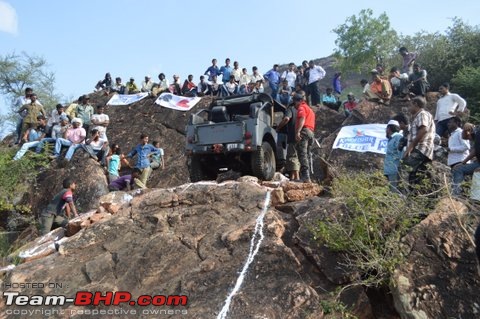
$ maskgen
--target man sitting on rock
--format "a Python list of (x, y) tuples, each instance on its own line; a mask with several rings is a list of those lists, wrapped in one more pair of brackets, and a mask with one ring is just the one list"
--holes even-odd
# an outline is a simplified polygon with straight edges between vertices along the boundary
[(325, 93), (322, 97), (322, 104), (333, 110), (338, 111), (341, 102), (339, 101), (337, 101), (336, 97), (332, 94), (333, 92), (332, 88), (327, 88), (326, 91), (326, 95)]
[(151, 76), (149, 75), (147, 75), (142, 83), (141, 88), (141, 92), (146, 92), (150, 93), (152, 90), (152, 86), (153, 88), (154, 83), (151, 79)]
[(28, 149), (36, 147), (40, 144), (42, 139), (46, 137), (46, 121), (44, 115), (38, 115), (37, 118), (38, 123), (36, 127), (30, 122), (29, 127), (25, 133), (23, 139), (21, 140), (25, 142), (20, 149), (16, 154), (13, 159), (15, 161), (21, 159), (24, 155)]
[(139, 177), (141, 173), (142, 172), (138, 169), (134, 169), (131, 175), (124, 175), (114, 180), (108, 185), (109, 191), (122, 191), (124, 190), (129, 191), (133, 189), (135, 185), (140, 188), (142, 188), (143, 189), (147, 187), (139, 181)]
[(71, 178), (67, 178), (63, 180), (63, 190), (56, 194), (46, 209), (41, 215), (40, 219), (41, 229), (41, 234), (44, 235), (51, 231), (53, 225), (64, 227), (67, 225), (68, 221), (72, 216), (77, 218), (78, 214), (73, 200), (73, 193), (76, 188), (75, 182)]
[(53, 126), (51, 133), (51, 137), (49, 137), (43, 138), (37, 146), (35, 151), (36, 153), (40, 153), (44, 147), (46, 142), (47, 143), (55, 143), (57, 138), (61, 137), (60, 138), (64, 136), (64, 134), (68, 128), (70, 123), (68, 116), (65, 113), (60, 116), (60, 123), (56, 125)]
[(67, 146), (69, 147), (65, 157), (66, 161), (70, 161), (74, 154), (77, 148), (81, 147), (86, 137), (86, 132), (84, 128), (82, 128), (82, 121), (78, 118), (73, 118), (72, 123), (73, 127), (69, 127), (66, 131), (63, 138), (57, 138), (55, 145), (54, 155), (50, 159), (57, 159), (60, 155), (61, 150), (62, 146)]
[(373, 69), (371, 72), (372, 78), (372, 82), (369, 87), (365, 94), (368, 100), (373, 101), (387, 105), (388, 105), (392, 96), (392, 91), (391, 86), (389, 81), (381, 77), (377, 69)]
[(129, 83), (128, 81), (125, 87), (125, 94), (136, 94), (140, 92), (135, 82), (135, 79), (132, 77), (131, 76)]
[(480, 168), (480, 133), (476, 130), (474, 125), (470, 123), (465, 123), (463, 129), (462, 134), (462, 138), (470, 141), (474, 143), (474, 147), (470, 149), (470, 154), (458, 165), (454, 166), (452, 170), (453, 180), (453, 184), (452, 191), (453, 195), (457, 196), (461, 194), (461, 188), (460, 184), (464, 181), (465, 175), (472, 175), (476, 169)]
[(355, 98), (354, 94), (351, 91), (347, 96), (347, 101), (346, 101), (343, 103), (345, 116), (349, 116), (353, 110), (357, 107), (358, 103)]
[(91, 138), (86, 140), (85, 144), (81, 144), (82, 148), (96, 161), (100, 161), (103, 165), (106, 155), (108, 152), (108, 141), (100, 137), (100, 132), (96, 129), (91, 129)]

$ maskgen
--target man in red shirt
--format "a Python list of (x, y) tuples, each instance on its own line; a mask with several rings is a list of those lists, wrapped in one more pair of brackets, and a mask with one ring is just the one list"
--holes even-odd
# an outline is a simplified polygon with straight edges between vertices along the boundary
[(297, 93), (292, 97), (297, 111), (297, 118), (295, 127), (296, 147), (297, 152), (300, 163), (300, 177), (303, 182), (311, 183), (310, 176), (310, 170), (311, 168), (309, 160), (311, 157), (311, 147), (313, 143), (315, 123), (315, 115), (312, 109), (306, 104), (303, 94)]

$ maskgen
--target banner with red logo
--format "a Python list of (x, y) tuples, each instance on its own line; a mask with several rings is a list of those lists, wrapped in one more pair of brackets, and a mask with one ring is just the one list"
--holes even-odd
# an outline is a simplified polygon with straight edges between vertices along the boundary
[(180, 111), (188, 111), (194, 107), (201, 99), (200, 97), (187, 97), (179, 96), (169, 93), (163, 93), (156, 99), (155, 103), (163, 107), (164, 107)]

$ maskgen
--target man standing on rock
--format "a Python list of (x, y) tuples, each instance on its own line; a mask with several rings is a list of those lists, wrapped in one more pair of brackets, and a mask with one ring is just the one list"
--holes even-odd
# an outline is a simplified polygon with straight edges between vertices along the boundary
[(303, 182), (310, 183), (310, 165), (309, 160), (311, 157), (311, 148), (314, 139), (315, 119), (315, 115), (312, 109), (305, 103), (304, 95), (300, 93), (296, 93), (293, 97), (294, 104), (297, 111), (297, 118), (295, 126), (295, 138), (297, 142), (296, 149), (300, 163), (300, 178)]
[(326, 73), (324, 69), (320, 65), (315, 65), (313, 60), (311, 60), (308, 65), (309, 66), (308, 73), (308, 90), (310, 94), (311, 98), (311, 102), (312, 106), (316, 106), (320, 103), (321, 99), (319, 85), (319, 81), (325, 77)]
[(283, 118), (281, 122), (277, 125), (276, 131), (280, 134), (287, 134), (287, 156), (285, 165), (285, 169), (289, 174), (290, 180), (300, 180), (299, 173), (300, 165), (299, 160), (297, 155), (296, 146), (295, 127), (297, 119), (297, 112), (296, 108), (292, 105), (288, 105)]
[(425, 98), (421, 97), (415, 97), (411, 102), (409, 109), (413, 119), (411, 123), (411, 131), (408, 137), (408, 145), (404, 155), (403, 163), (409, 172), (409, 182), (411, 185), (420, 183), (417, 177), (417, 173), (419, 170), (426, 171), (425, 164), (429, 162), (433, 159), (434, 144), (435, 130), (435, 126), (432, 115), (424, 109), (426, 102)]
[(140, 182), (145, 185), (147, 184), (147, 181), (153, 169), (150, 166), (150, 162), (149, 155), (151, 154), (160, 155), (160, 150), (156, 148), (152, 145), (148, 144), (149, 136), (146, 134), (141, 134), (140, 139), (140, 143), (134, 148), (132, 150), (127, 156), (128, 158), (132, 158), (137, 154), (137, 161), (135, 167), (141, 171), (141, 175), (139, 178)]
[(46, 209), (41, 215), (40, 219), (41, 227), (41, 231), (42, 235), (44, 235), (51, 231), (53, 225), (55, 224), (61, 227), (65, 227), (72, 216), (77, 218), (78, 214), (73, 200), (73, 193), (76, 188), (75, 182), (71, 178), (67, 178), (63, 180), (63, 190), (57, 193), (54, 197)]
[(450, 87), (449, 83), (444, 83), (439, 86), (439, 91), (440, 97), (437, 102), (436, 113), (435, 112), (436, 133), (442, 138), (448, 129), (448, 124), (451, 118), (452, 118), (458, 114), (458, 112), (464, 112), (466, 105), (466, 101), (461, 97), (457, 94), (453, 94), (449, 92)]

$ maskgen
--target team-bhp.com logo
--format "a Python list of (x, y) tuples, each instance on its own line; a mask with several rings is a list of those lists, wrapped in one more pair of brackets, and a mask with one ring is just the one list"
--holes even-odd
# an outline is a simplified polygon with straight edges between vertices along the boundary
[(113, 292), (107, 292), (104, 294), (97, 292), (93, 293), (84, 291), (80, 291), (76, 293), (75, 298), (68, 298), (62, 295), (51, 295), (47, 296), (35, 295), (31, 296), (21, 295), (17, 292), (7, 292), (2, 293), (7, 306), (59, 306), (71, 304), (78, 306), (97, 306), (101, 305), (110, 306), (118, 306), (124, 304), (132, 306), (138, 305), (143, 307), (150, 306), (186, 306), (188, 301), (188, 297), (184, 295), (171, 295), (167, 296), (163, 295), (142, 295), (135, 299), (132, 297), (131, 293), (125, 291)]

